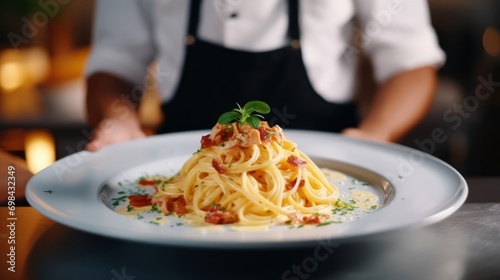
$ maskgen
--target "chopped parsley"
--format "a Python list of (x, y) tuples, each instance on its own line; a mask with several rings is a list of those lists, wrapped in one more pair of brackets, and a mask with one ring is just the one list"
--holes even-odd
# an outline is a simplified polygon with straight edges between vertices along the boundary
[(317, 227), (329, 225), (334, 223), (336, 224), (343, 223), (340, 221), (326, 221), (324, 222), (316, 225), (316, 227)]
[(304, 224), (301, 224), (297, 226), (291, 226), (287, 228), (291, 229), (298, 229), (304, 227)]
[(128, 196), (123, 196), (116, 198), (112, 198), (111, 200), (113, 201), (112, 205), (116, 207), (117, 206), (121, 203), (119, 202), (125, 202), (127, 200)]
[(270, 131), (272, 132), (266, 132), (264, 136), (264, 138), (268, 138), (276, 133), (274, 132)]
[(162, 213), (162, 211), (158, 208), (159, 207), (155, 204), (151, 206), (151, 210), (147, 212), (152, 213)]
[(349, 203), (345, 201), (344, 201), (339, 198), (334, 204), (335, 207), (338, 207), (342, 209), (342, 208), (348, 211), (351, 211), (358, 207), (353, 206), (354, 203)]

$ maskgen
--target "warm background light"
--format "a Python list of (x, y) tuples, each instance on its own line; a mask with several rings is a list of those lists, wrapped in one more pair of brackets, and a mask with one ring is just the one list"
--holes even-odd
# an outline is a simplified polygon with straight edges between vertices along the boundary
[(48, 166), (54, 162), (56, 158), (55, 148), (55, 144), (53, 136), (47, 131), (41, 130), (36, 131), (31, 131), (26, 134), (25, 141), (25, 150), (27, 166), (31, 172), (36, 173)]
[(31, 118), (36, 118), (40, 116), (40, 112), (43, 110), (43, 106), (41, 97), (36, 88), (46, 80), (50, 68), (48, 51), (41, 47), (30, 47), (16, 50), (12, 49), (0, 50), (0, 118), (5, 121), (17, 120)]
[(10, 92), (22, 86), (26, 78), (26, 74), (22, 64), (18, 62), (7, 62), (0, 66), (0, 85), (5, 92)]
[(14, 50), (8, 49), (0, 52), (0, 87), (3, 92), (12, 92), (22, 87), (26, 88), (35, 86), (46, 79), (49, 68), (49, 64), (47, 51), (39, 47), (35, 47), (18, 50)]
[(490, 26), (485, 29), (485, 30), (483, 34), (483, 47), (488, 54), (493, 57), (497, 57), (500, 56), (500, 34), (498, 30), (491, 26)]

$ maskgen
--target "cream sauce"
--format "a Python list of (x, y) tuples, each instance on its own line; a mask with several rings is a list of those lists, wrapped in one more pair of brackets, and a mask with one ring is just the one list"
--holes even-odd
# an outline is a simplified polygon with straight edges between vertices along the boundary
[(322, 168), (320, 169), (327, 179), (338, 181), (344, 181), (348, 178), (344, 174), (338, 171), (333, 170), (328, 168)]
[(370, 192), (366, 191), (358, 190), (352, 190), (351, 192), (352, 198), (357, 202), (353, 205), (364, 212), (368, 212), (376, 209), (380, 207), (380, 205), (376, 202), (378, 201), (378, 197), (374, 194)]
[(138, 217), (138, 215), (139, 215), (146, 212), (151, 211), (151, 206), (137, 207), (131, 207), (127, 205), (122, 205), (115, 208), (114, 207), (114, 211), (122, 215), (129, 217)]

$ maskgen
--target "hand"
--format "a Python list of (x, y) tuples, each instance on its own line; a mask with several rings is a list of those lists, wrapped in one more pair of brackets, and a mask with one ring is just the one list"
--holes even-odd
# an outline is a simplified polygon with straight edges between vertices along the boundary
[(97, 151), (109, 145), (146, 137), (145, 133), (141, 129), (138, 125), (131, 124), (125, 121), (117, 119), (105, 119), (99, 124), (98, 128), (93, 131), (93, 138), (90, 143), (86, 146), (86, 150), (91, 151)]
[[(8, 197), (13, 193), (15, 197), (15, 206), (24, 206), (28, 205), (25, 199), (25, 187), (28, 181), (33, 175), (29, 170), (25, 161), (17, 156), (14, 156), (4, 151), (0, 150), (0, 170), (3, 172), (0, 172), (0, 182), (2, 182), (0, 185), (0, 206), (7, 206), (9, 201)], [(10, 166), (14, 168), (13, 172), (9, 175), (9, 168)], [(13, 189), (16, 192), (12, 192)]]
[(389, 138), (381, 134), (372, 133), (358, 128), (346, 128), (340, 133), (346, 136), (360, 139), (373, 141), (380, 142), (390, 142)]
[(374, 94), (371, 104), (367, 112), (362, 119), (357, 128), (348, 128), (342, 132), (344, 135), (359, 138), (381, 142), (399, 142), (410, 131), (417, 125), (426, 114), (432, 104), (435, 94), (435, 88), (437, 81), (436, 68), (431, 66), (405, 71), (396, 74), (384, 83), (380, 84), (377, 90)]

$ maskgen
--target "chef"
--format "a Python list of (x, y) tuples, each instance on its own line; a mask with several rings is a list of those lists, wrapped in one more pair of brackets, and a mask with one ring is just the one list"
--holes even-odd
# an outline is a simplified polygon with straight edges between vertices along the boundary
[[(436, 80), (436, 69), (444, 63), (444, 52), (439, 48), (435, 33), (431, 25), (426, 1), (420, 0), (230, 0), (97, 0), (92, 50), (87, 67), (87, 110), (89, 123), (94, 127), (94, 137), (87, 147), (90, 151), (100, 150), (104, 146), (145, 136), (139, 122), (137, 110), (141, 95), (138, 89), (144, 88), (145, 78), (152, 64), (156, 66), (156, 79), (161, 93), (164, 121), (157, 133), (199, 129), (210, 129), (217, 121), (219, 115), (251, 100), (266, 101), (272, 109), (265, 120), (283, 127), (339, 132), (345, 135), (378, 141), (397, 141), (416, 125), (426, 113), (434, 97)], [(363, 52), (372, 62), (377, 86), (369, 111), (359, 120), (354, 95), (358, 57)]]

